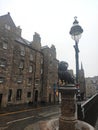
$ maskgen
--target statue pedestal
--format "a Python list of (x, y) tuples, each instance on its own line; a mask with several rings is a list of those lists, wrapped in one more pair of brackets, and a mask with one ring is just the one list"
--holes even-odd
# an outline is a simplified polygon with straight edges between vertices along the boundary
[(60, 93), (61, 91), (61, 115), (59, 119), (59, 130), (76, 130), (75, 128), (77, 121), (77, 112), (76, 99), (76, 95), (77, 87), (76, 89), (75, 85), (71, 84), (68, 84), (68, 85), (60, 87), (59, 90)]

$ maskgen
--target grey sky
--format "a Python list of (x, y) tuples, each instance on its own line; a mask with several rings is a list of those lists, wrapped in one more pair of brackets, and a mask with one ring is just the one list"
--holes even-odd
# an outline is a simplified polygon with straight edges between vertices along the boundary
[(78, 18), (79, 23), (82, 27), (84, 31), (81, 38), (79, 42), (79, 47), (80, 51), (79, 56), (79, 61), (81, 65), (81, 61), (82, 61), (85, 72), (86, 77), (90, 76), (94, 76), (98, 75), (98, 66), (97, 68), (98, 62), (98, 33), (98, 24), (97, 26), (98, 20), (98, 0), (0, 0), (0, 15), (8, 14), (7, 13), (9, 11), (17, 27), (19, 24), (23, 31), (22, 32), (22, 36), (28, 40), (31, 41), (33, 40), (33, 36), (34, 32), (36, 32), (40, 34), (42, 40), (41, 41), (42, 45), (47, 45), (50, 47), (52, 43), (56, 46), (57, 52), (57, 58), (61, 61), (63, 60), (68, 62), (69, 64), (69, 69), (73, 69), (75, 74), (75, 52), (73, 47), (74, 43), (74, 42), (69, 34), (70, 29), (74, 20), (74, 16), (77, 16)]

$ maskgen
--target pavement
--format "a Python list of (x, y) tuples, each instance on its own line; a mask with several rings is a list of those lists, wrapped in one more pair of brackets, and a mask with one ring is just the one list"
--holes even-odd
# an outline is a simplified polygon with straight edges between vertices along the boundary
[(35, 109), (39, 107), (45, 107), (55, 105), (59, 105), (57, 104), (50, 104), (52, 105), (46, 104), (42, 105), (38, 104), (32, 105), (34, 104), (19, 104), (15, 105), (10, 105), (6, 107), (0, 108), (0, 114), (9, 113), (10, 112), (19, 111), (23, 110), (30, 109), (34, 108)]
[(3, 114), (7, 112), (11, 112), (18, 111), (31, 108), (31, 106), (27, 104), (20, 104), (16, 105), (10, 105), (6, 107), (0, 108), (0, 114)]

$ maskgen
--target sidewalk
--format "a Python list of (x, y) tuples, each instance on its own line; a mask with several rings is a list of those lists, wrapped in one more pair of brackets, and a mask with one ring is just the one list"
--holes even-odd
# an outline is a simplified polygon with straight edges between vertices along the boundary
[(11, 112), (24, 110), (29, 109), (35, 108), (33, 109), (40, 107), (44, 107), (56, 105), (60, 105), (58, 104), (49, 104), (51, 105), (47, 104), (43, 105), (35, 104), (36, 105), (32, 104), (19, 104), (15, 105), (10, 105), (4, 108), (0, 108), (0, 114), (8, 113)]
[(19, 111), (32, 108), (35, 107), (33, 105), (25, 104), (20, 104), (16, 105), (10, 105), (4, 108), (5, 107), (1, 108), (0, 109), (0, 114), (2, 114), (10, 112)]

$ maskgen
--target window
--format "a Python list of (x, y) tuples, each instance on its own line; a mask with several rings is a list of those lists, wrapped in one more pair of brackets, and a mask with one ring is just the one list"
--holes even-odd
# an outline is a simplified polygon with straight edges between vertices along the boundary
[(41, 57), (41, 64), (43, 64), (43, 59)]
[(0, 60), (0, 65), (1, 67), (5, 67), (7, 63), (6, 64), (6, 59), (2, 58)]
[(39, 85), (40, 80), (38, 79), (35, 80), (35, 85)]
[(7, 49), (8, 47), (8, 43), (5, 41), (3, 41), (3, 49)]
[(23, 69), (24, 67), (24, 62), (25, 61), (21, 60), (19, 65), (19, 69)]
[(12, 95), (12, 89), (9, 89), (8, 96), (8, 101), (11, 101)]
[(21, 50), (21, 56), (25, 56), (25, 51)]
[(52, 60), (51, 62), (50, 60), (50, 66), (54, 65), (53, 64)]
[(1, 85), (4, 81), (4, 77), (0, 77), (0, 83)]
[(22, 83), (23, 79), (22, 75), (19, 75), (18, 80), (17, 78), (17, 83)]
[(30, 61), (33, 61), (33, 56), (34, 55), (30, 54)]
[(17, 89), (16, 98), (16, 100), (21, 100), (22, 93), (22, 89)]
[(28, 85), (31, 85), (32, 83), (32, 77), (29, 77), (28, 80)]
[(31, 74), (33, 70), (33, 66), (31, 64), (29, 67), (29, 71)]
[(32, 97), (31, 96), (31, 92), (28, 92), (27, 95), (28, 98)]
[(8, 30), (10, 30), (11, 29), (9, 25), (5, 24), (5, 28)]
[(20, 54), (21, 56), (25, 56), (25, 50), (24, 46), (21, 46), (21, 50)]
[(51, 53), (49, 55), (51, 58)]
[(41, 74), (43, 74), (43, 69), (41, 69)]

